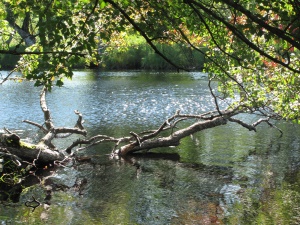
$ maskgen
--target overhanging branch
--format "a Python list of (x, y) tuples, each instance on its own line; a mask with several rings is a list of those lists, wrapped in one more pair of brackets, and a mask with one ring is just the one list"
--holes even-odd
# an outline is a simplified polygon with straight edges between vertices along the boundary
[(198, 11), (199, 10), (192, 6), (194, 5), (198, 7), (213, 18), (225, 25), (232, 33), (244, 43), (252, 49), (262, 55), (274, 62), (288, 69), (293, 72), (298, 73), (300, 73), (300, 70), (291, 67), (287, 64), (279, 59), (276, 58), (272, 56), (260, 48), (252, 42), (240, 31), (233, 25), (228, 22), (223, 18), (213, 11), (205, 6), (205, 5), (199, 2), (197, 2), (193, 0), (185, 0), (184, 2), (189, 5), (193, 9)]
[(110, 3), (113, 7), (119, 11), (134, 28), (137, 31), (143, 36), (146, 41), (155, 52), (157, 54), (160, 56), (167, 62), (178, 70), (182, 70), (187, 71), (187, 69), (182, 67), (180, 67), (174, 63), (162, 53), (161, 53), (153, 43), (151, 39), (148, 36), (137, 24), (133, 19), (131, 19), (129, 15), (115, 2), (111, 0), (106, 0), (106, 2)]
[(51, 51), (39, 52), (33, 51), (35, 52), (29, 51), (24, 51), (8, 50), (0, 50), (0, 54), (4, 54), (19, 55), (39, 55), (52, 54), (69, 55), (74, 55), (81, 56), (83, 57), (87, 55), (83, 53), (72, 52), (64, 51)]

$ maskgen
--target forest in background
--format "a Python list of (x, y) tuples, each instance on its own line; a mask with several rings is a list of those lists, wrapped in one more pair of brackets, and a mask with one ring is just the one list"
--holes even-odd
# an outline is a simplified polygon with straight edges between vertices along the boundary
[[(121, 39), (116, 39), (112, 42), (106, 45), (99, 46), (99, 50), (100, 60), (98, 65), (94, 64), (87, 64), (84, 58), (80, 58), (74, 69), (97, 68), (105, 70), (174, 70), (174, 67), (164, 60), (161, 56), (157, 55), (154, 51), (146, 42), (144, 38), (134, 34), (130, 34), (123, 32)], [(185, 68), (191, 70), (202, 71), (204, 66), (205, 56), (200, 52), (179, 43), (159, 43), (157, 46), (160, 51), (169, 56), (170, 59)], [(0, 64), (2, 69), (13, 69), (20, 58), (20, 55), (6, 54), (0, 54)], [(21, 46), (20, 49), (25, 49), (25, 46)], [(203, 47), (203, 51), (205, 52), (205, 47)]]

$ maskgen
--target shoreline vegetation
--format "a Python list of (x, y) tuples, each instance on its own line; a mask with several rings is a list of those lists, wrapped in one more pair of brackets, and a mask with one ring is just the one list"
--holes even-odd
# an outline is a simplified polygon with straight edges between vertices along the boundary
[[(121, 44), (115, 43), (105, 46), (100, 46), (98, 51), (101, 59), (98, 64), (87, 64), (84, 57), (81, 58), (73, 69), (96, 68), (106, 70), (174, 70), (175, 68), (154, 52), (152, 48), (141, 38), (136, 36), (130, 35)], [(177, 43), (171, 44), (159, 43), (157, 45), (158, 49), (168, 56), (169, 59), (182, 67), (192, 71), (202, 71), (204, 66), (205, 58), (204, 54), (190, 48)], [(8, 70), (14, 68), (21, 56), (9, 54), (0, 54), (0, 68)], [(207, 49), (203, 47), (201, 49), (204, 53)], [(23, 49), (24, 47), (19, 47)]]

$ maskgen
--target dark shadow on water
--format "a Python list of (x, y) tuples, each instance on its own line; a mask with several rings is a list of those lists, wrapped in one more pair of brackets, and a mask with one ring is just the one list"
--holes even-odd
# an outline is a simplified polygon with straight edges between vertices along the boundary
[(180, 158), (180, 155), (176, 153), (156, 153), (148, 152), (146, 153), (133, 153), (126, 156), (126, 159), (134, 158), (139, 159), (155, 159), (159, 160), (161, 159), (165, 160), (169, 160), (177, 162), (179, 162)]

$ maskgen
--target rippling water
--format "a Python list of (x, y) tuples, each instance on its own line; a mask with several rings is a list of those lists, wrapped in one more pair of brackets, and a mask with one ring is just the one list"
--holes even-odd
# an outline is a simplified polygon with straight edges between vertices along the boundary
[[(300, 130), (298, 126), (285, 122), (275, 124), (284, 131), (284, 136), (280, 139), (278, 131), (265, 125), (260, 126), (257, 133), (251, 132), (235, 124), (230, 123), (224, 126), (204, 131), (191, 137), (184, 139), (179, 147), (154, 150), (161, 155), (149, 155), (145, 157), (138, 155), (119, 161), (109, 160), (106, 154), (110, 152), (112, 146), (108, 145), (97, 146), (80, 153), (92, 157), (92, 163), (81, 164), (61, 169), (56, 176), (66, 177), (66, 186), (72, 186), (78, 179), (87, 178), (87, 184), (81, 195), (71, 191), (58, 191), (53, 194), (50, 209), (39, 208), (32, 214), (22, 203), (33, 195), (42, 200), (45, 193), (36, 189), (29, 190), (22, 196), (20, 205), (16, 208), (4, 207), (0, 209), (0, 221), (37, 224), (46, 222), (50, 224), (297, 224), (300, 217), (297, 210), (300, 205), (299, 185), (300, 147)], [(77, 118), (73, 112), (76, 108), (83, 114), (86, 128), (90, 135), (101, 133), (116, 136), (128, 135), (128, 131), (139, 131), (157, 128), (167, 117), (172, 116), (178, 108), (183, 113), (200, 113), (214, 109), (213, 100), (207, 87), (207, 78), (205, 74), (199, 73), (114, 72), (77, 71), (72, 81), (66, 80), (65, 87), (55, 88), (46, 97), (56, 126), (73, 126)], [(23, 137), (29, 136), (35, 141), (36, 128), (21, 122), (26, 119), (41, 123), (43, 119), (39, 105), (39, 89), (29, 82), (6, 82), (0, 89), (0, 126), (15, 130)], [(247, 115), (240, 115), (241, 118), (254, 123), (256, 117)], [(62, 147), (68, 145), (71, 140), (57, 142)], [(276, 214), (278, 223), (273, 218)]]

